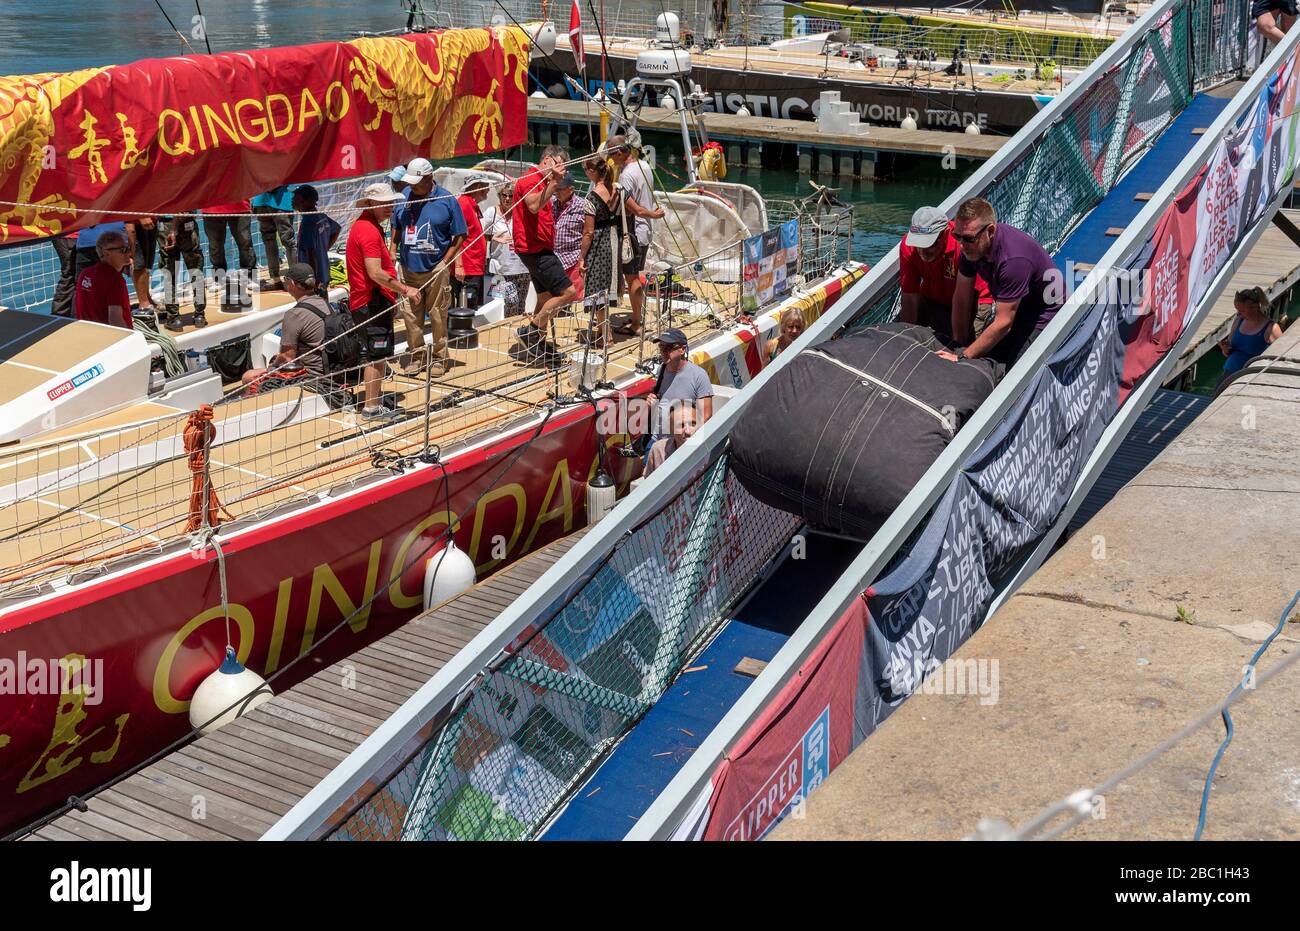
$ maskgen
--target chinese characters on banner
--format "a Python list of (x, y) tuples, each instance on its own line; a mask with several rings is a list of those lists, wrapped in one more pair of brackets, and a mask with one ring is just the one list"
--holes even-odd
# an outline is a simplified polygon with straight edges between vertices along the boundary
[(799, 236), (797, 220), (791, 220), (743, 241), (742, 310), (751, 313), (789, 292), (789, 278), (796, 273), (799, 254)]
[(528, 35), (517, 27), (460, 30), (144, 61), (65, 73), (0, 78), (0, 202), (0, 244), (62, 233), (102, 221), (147, 212), (185, 211), (253, 196), (279, 183), (354, 177), (422, 157), (434, 159), (495, 151), (521, 143), (526, 136)]

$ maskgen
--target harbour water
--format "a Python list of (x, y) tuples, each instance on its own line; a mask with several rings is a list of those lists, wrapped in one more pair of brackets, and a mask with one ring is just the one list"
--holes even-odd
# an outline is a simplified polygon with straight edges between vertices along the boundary
[[(406, 19), (397, 0), (352, 0), (347, 3), (313, 0), (162, 0), (162, 7), (185, 37), (184, 44), (152, 0), (126, 0), (116, 5), (87, 5), (69, 0), (43, 0), (36, 9), (13, 0), (0, 0), (0, 73), (13, 74), (66, 71), (168, 55), (214, 52), (345, 39), (361, 31), (383, 31), (402, 27)], [(898, 241), (916, 207), (940, 202), (975, 167), (967, 162), (945, 171), (937, 158), (899, 169), (889, 181), (816, 180), (840, 189), (837, 196), (855, 206), (854, 258), (875, 263)], [(750, 184), (769, 198), (791, 199), (812, 193), (806, 175), (780, 170), (730, 169), (728, 180)], [(651, 23), (664, 7), (658, 0), (622, 0), (607, 11), (607, 18), (626, 23)], [(502, 7), (493, 0), (462, 0), (454, 5), (457, 25), (489, 21)], [(759, 4), (749, 14), (779, 29), (779, 4)], [(511, 15), (523, 16), (536, 7), (525, 0), (508, 0)], [(445, 4), (425, 3), (433, 22), (446, 21)], [(680, 153), (668, 152), (665, 169), (680, 170)], [(195, 32), (197, 9), (202, 9), (207, 41)]]

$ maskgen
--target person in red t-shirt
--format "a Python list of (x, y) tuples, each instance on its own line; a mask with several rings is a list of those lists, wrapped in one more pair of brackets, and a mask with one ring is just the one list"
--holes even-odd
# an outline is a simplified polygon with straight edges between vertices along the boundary
[(549, 323), (562, 307), (572, 302), (576, 290), (565, 269), (554, 253), (554, 220), (550, 202), (560, 180), (566, 173), (567, 151), (559, 146), (548, 146), (543, 152), (539, 164), (518, 180), (514, 185), (515, 203), (512, 219), (515, 252), (528, 271), (537, 293), (537, 305), (531, 317), (516, 332), (526, 358), (555, 357), (559, 351), (546, 338)]
[(463, 248), (456, 254), (453, 272), (452, 292), (455, 305), (477, 310), (483, 304), (487, 266), (487, 243), (482, 227), (480, 206), (487, 197), (489, 186), (486, 180), (476, 179), (469, 182), (458, 199), (466, 225), (466, 234)]
[(389, 414), (379, 403), (380, 389), (385, 369), (385, 360), (391, 357), (394, 345), (393, 309), (399, 293), (409, 300), (419, 300), (419, 290), (398, 281), (395, 264), (381, 226), (391, 217), (394, 204), (403, 200), (403, 195), (393, 191), (391, 185), (382, 182), (369, 185), (354, 204), (363, 211), (349, 230), (345, 253), (350, 309), (358, 327), (364, 362), (364, 403), (362, 415), (365, 419), (382, 419)]
[[(921, 207), (914, 213), (911, 226), (900, 246), (899, 280), (902, 293), (900, 321), (930, 327), (943, 339), (951, 341), (953, 337), (952, 304), (957, 278), (958, 263), (961, 253), (960, 244), (951, 233), (953, 224), (942, 211), (932, 207)], [(977, 276), (975, 282), (977, 310), (973, 336), (961, 342), (968, 342), (982, 330), (992, 314), (993, 302), (986, 283)]]
[(74, 302), (76, 319), (133, 329), (129, 293), (123, 273), (131, 264), (132, 258), (126, 237), (117, 231), (109, 231), (100, 235), (95, 247), (99, 261), (81, 273), (77, 280)]

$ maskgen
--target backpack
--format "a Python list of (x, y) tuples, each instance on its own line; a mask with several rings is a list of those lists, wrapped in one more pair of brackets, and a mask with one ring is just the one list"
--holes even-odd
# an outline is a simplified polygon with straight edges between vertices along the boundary
[(324, 325), (323, 359), (327, 373), (341, 373), (354, 370), (362, 364), (362, 343), (356, 332), (355, 320), (346, 308), (337, 307), (327, 301), (328, 313), (306, 302), (300, 304), (321, 319)]

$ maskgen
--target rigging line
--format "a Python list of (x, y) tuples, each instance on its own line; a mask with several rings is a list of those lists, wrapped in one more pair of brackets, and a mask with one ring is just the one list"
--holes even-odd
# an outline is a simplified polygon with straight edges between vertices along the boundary
[[(334, 635), (364, 611), (368, 611), (376, 600), (388, 592), (390, 586), (381, 586), (356, 609), (344, 617), (300, 655), (268, 677), (263, 685), (213, 715), (211, 719), (190, 730), (139, 763), (86, 793), (72, 797), (59, 808), (29, 825), (0, 838), (0, 842), (16, 839), (33, 833), (92, 798), (151, 765), (199, 734), (206, 727), (230, 711), (239, 707), (256, 692), (276, 681), (315, 652)], [(558, 405), (547, 410), (533, 433), (504, 465), (491, 482), (465, 509), (465, 513), (472, 513), (482, 499), (492, 491), (544, 432), (548, 421), (559, 407), (572, 405)], [(430, 550), (440, 542), (453, 539), (452, 525), (448, 525), (441, 534), (432, 536), (420, 552), (411, 557), (400, 571), (399, 577), (416, 566)], [(435, 464), (442, 470), (444, 484), (448, 481), (445, 466), (439, 459)], [(446, 500), (450, 501), (449, 483), (446, 487)], [(577, 404), (588, 403), (580, 400)], [(443, 557), (447, 549), (444, 545)]]
[[(1217, 751), (1207, 772), (1198, 818), (1193, 840), (1200, 841), (1205, 827), (1212, 782), (1217, 768), (1233, 737), (1233, 720), (1226, 706), (1221, 715), (1226, 731), (1225, 738)], [(1284, 628), (1291, 613), (1300, 597), (1300, 590), (1295, 595), (1283, 610), (1276, 627), (1251, 658), (1242, 677), (1230, 694), (1234, 694), (1248, 688), (1253, 688), (1256, 663)]]
[(196, 6), (196, 10), (198, 14), (198, 24), (202, 30), (205, 44), (208, 54), (212, 54), (212, 51), (208, 34), (206, 19), (201, 8), (200, 0), (195, 0)]
[[(608, 60), (608, 52), (605, 34), (605, 24), (602, 16), (597, 16), (592, 0), (588, 0), (588, 6), (594, 17), (601, 48), (601, 71), (602, 91), (609, 85), (606, 77), (606, 72)], [(628, 122), (626, 104), (621, 93), (614, 95), (618, 102), (622, 116), (622, 122)], [(604, 0), (601, 0), (601, 8), (603, 12)]]
[[(1300, 655), (1299, 650), (1288, 655), (1255, 679), (1255, 688), (1248, 690), (1235, 689), (1223, 700), (1206, 710), (1181, 730), (1099, 784), (1093, 789), (1082, 790), (1046, 806), (1028, 822), (1013, 834), (1018, 839), (1051, 840), (1065, 833), (1092, 815), (1092, 804), (1086, 801), (1080, 804), (1075, 799), (1080, 796), (1094, 797), (1125, 781), (1149, 765), (1162, 755), (1234, 704), (1246, 698), (1250, 692), (1257, 692), (1262, 685), (1294, 664)], [(1074, 815), (1059, 827), (1040, 837), (1032, 836), (1063, 811), (1075, 811)], [(1285, 620), (1300, 595), (1299, 591), (1283, 615)]]
[(165, 18), (169, 26), (179, 39), (184, 47), (189, 48), (191, 52), (195, 52), (193, 48), (186, 37), (177, 28), (168, 13), (162, 5), (161, 0), (155, 0), (156, 5)]

